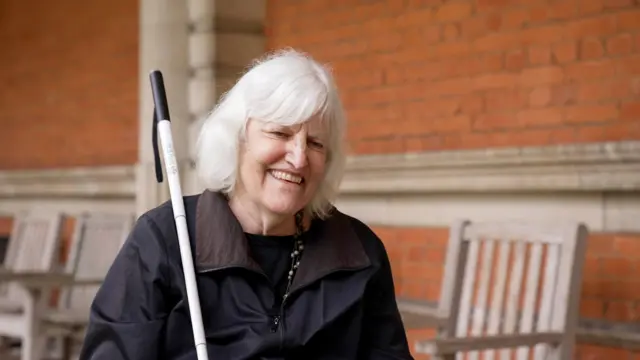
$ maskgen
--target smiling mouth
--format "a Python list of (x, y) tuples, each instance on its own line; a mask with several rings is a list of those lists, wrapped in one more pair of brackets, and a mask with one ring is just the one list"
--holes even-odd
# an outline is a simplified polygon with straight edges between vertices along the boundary
[(291, 183), (301, 185), (304, 181), (304, 179), (300, 176), (288, 172), (277, 170), (270, 170), (269, 172), (271, 176), (272, 176), (277, 179)]

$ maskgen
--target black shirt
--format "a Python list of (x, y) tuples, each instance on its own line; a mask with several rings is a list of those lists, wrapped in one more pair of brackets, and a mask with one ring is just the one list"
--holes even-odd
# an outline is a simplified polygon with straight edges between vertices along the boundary
[(291, 255), (294, 244), (294, 235), (284, 236), (261, 235), (245, 233), (248, 241), (252, 258), (256, 261), (268, 278), (274, 291), (276, 297), (274, 307), (279, 307), (286, 289), (287, 281), (287, 276), (291, 266)]

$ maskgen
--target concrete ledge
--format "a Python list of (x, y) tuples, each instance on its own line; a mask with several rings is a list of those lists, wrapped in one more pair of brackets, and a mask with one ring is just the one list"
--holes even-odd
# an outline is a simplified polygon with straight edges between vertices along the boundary
[(423, 153), (389, 155), (357, 156), (349, 159), (341, 193), (346, 195), (361, 194), (400, 194), (460, 192), (497, 192), (618, 191), (640, 190), (640, 141), (515, 148), (504, 148), (462, 151), (443, 151)]
[(133, 166), (88, 167), (78, 168), (40, 170), (0, 171), (0, 199), (15, 198), (84, 198), (135, 198), (135, 170)]

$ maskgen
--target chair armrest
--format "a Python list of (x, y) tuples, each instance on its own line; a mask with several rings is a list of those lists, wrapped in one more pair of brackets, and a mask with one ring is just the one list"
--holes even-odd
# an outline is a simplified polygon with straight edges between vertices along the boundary
[(414, 300), (401, 299), (397, 301), (398, 308), (405, 323), (405, 326), (413, 328), (436, 328), (445, 326), (448, 320), (449, 316), (435, 307), (420, 301)]
[(446, 338), (423, 341), (417, 341), (415, 348), (416, 352), (440, 356), (455, 354), (459, 352), (479, 350), (510, 348), (525, 346), (530, 347), (542, 343), (553, 345), (557, 345), (561, 342), (563, 334), (556, 332), (545, 332), (543, 333), (521, 334), (495, 335), (491, 336), (463, 337)]

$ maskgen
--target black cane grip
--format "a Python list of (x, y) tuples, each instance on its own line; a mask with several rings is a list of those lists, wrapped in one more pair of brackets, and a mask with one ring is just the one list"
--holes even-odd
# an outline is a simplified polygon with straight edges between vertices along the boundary
[(170, 121), (170, 117), (167, 100), (163, 77), (161, 71), (157, 70), (150, 71), (150, 79), (153, 98), (154, 103), (155, 107), (155, 111), (158, 121), (166, 120)]

